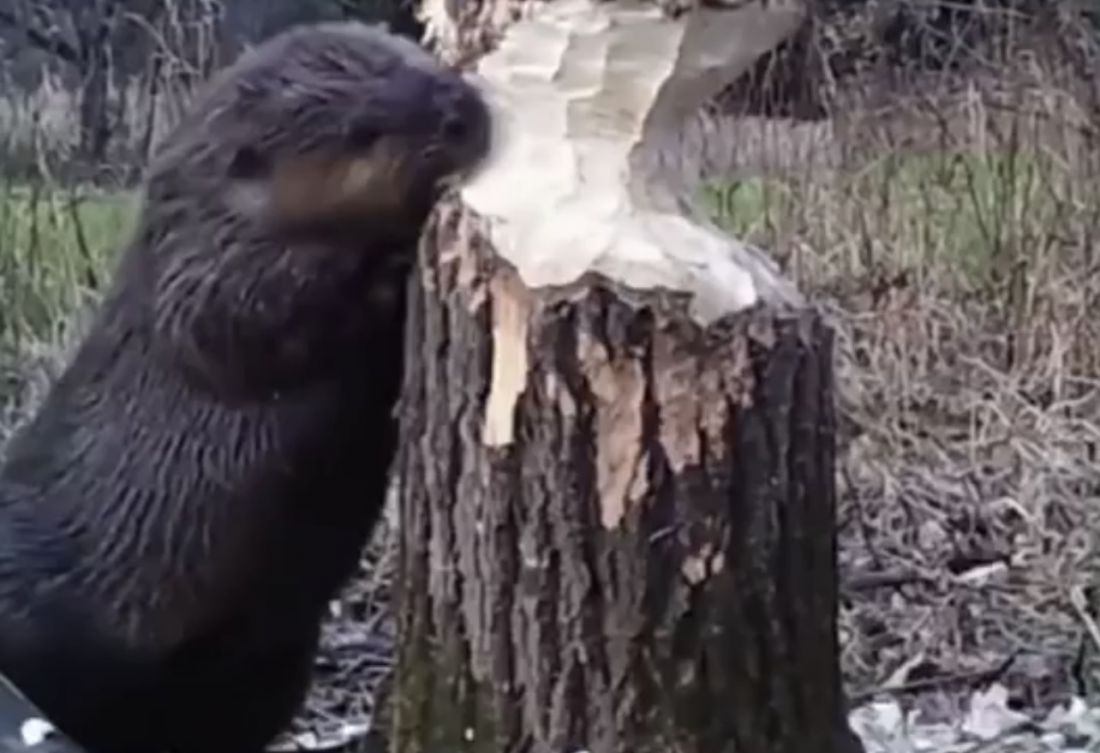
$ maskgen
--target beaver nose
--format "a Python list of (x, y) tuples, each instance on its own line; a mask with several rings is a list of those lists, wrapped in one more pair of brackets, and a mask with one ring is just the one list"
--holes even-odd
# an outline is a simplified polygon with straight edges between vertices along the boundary
[(480, 159), (488, 151), (490, 135), (490, 115), (489, 110), (480, 92), (471, 84), (460, 78), (456, 78), (442, 85), (437, 93), (437, 101), (441, 115), (439, 127), (439, 136), (442, 141), (457, 150), (470, 160)]
[(469, 128), (465, 119), (456, 113), (451, 112), (444, 115), (440, 128), (440, 132), (443, 139), (448, 143), (454, 145), (462, 145), (466, 140), (469, 132)]

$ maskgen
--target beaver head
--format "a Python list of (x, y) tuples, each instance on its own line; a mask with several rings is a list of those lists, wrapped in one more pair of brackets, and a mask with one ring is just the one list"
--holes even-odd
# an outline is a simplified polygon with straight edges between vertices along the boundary
[(372, 238), (414, 235), (442, 189), (466, 176), (489, 152), (490, 114), (478, 91), (456, 72), (443, 68), (430, 53), (408, 40), (359, 23), (343, 22), (295, 28), (269, 39), (217, 75), (177, 129), (160, 147), (147, 176), (147, 207), (171, 211), (175, 201), (207, 216), (218, 213), (269, 233), (370, 233)]

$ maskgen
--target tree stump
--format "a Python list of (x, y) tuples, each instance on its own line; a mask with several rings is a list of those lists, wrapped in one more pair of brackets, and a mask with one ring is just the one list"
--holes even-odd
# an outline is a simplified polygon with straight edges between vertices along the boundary
[(837, 659), (831, 331), (762, 255), (715, 230), (678, 198), (677, 182), (690, 172), (668, 147), (683, 116), (797, 26), (798, 12), (701, 10), (673, 19), (642, 3), (551, 0), (507, 28), (479, 68), (501, 117), (495, 161), (460, 196), (439, 206), (422, 239), (419, 270), (411, 285), (397, 486), (400, 522), (399, 633), (397, 672), (389, 703), (393, 749), (406, 753), (576, 753), (858, 752), (862, 749), (848, 727)]

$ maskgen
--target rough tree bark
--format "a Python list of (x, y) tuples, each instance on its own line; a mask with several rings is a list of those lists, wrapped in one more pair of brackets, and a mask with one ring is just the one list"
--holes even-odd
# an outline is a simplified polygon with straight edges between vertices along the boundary
[(439, 207), (422, 241), (420, 270), (411, 285), (400, 455), (396, 465), (401, 539), (398, 668), (388, 710), (393, 748), (403, 753), (492, 752), (854, 753), (862, 748), (848, 728), (837, 660), (831, 331), (762, 255), (714, 230), (681, 196), (700, 173), (701, 157), (687, 154), (682, 126), (685, 116), (798, 26), (802, 7), (702, 8), (672, 20), (646, 3), (545, 0), (524, 8), (514, 0), (432, 4), (427, 21), (446, 52), (470, 59), (487, 46), (478, 68), (499, 112), (499, 147), (494, 161), (458, 198)]

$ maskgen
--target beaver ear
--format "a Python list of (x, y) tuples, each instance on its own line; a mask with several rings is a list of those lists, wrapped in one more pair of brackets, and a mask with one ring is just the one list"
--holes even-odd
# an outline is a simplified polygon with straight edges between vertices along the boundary
[(230, 178), (245, 180), (258, 178), (266, 174), (268, 166), (267, 161), (254, 147), (245, 146), (238, 149), (231, 159), (228, 170)]

